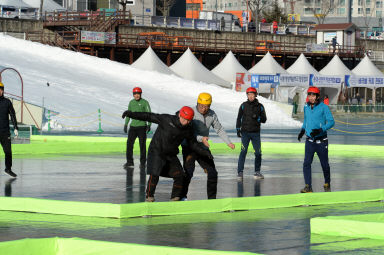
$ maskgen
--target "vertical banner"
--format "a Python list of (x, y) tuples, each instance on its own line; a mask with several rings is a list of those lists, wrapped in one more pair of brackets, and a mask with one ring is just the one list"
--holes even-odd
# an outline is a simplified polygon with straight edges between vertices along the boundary
[(251, 74), (247, 73), (236, 73), (236, 88), (235, 86), (236, 91), (244, 91), (249, 87), (251, 86)]

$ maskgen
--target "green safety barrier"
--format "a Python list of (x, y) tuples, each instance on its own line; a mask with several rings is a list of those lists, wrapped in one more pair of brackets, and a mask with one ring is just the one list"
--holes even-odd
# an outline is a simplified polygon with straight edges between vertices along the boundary
[(0, 210), (7, 211), (18, 211), (57, 214), (101, 217), (122, 218), (126, 218), (146, 216), (155, 216), (208, 213), (262, 209), (279, 208), (312, 205), (322, 205), (342, 203), (349, 203), (373, 201), (379, 201), (384, 199), (384, 189), (376, 189), (374, 190), (346, 191), (317, 193), (297, 194), (253, 197), (233, 198), (228, 198), (212, 200), (201, 200), (178, 202), (133, 203), (131, 204), (116, 204), (66, 201), (51, 200), (19, 197), (0, 197)]
[[(43, 136), (33, 135), (31, 138), (31, 144), (12, 144), (13, 155), (28, 156), (50, 154), (98, 154), (125, 153), (126, 147), (126, 138), (122, 137), (101, 137), (79, 136)], [(384, 153), (384, 146), (355, 145), (329, 144), (329, 154), (331, 158), (333, 156), (348, 157), (381, 158)], [(262, 142), (262, 147), (263, 155), (276, 154), (291, 156), (304, 156), (304, 143), (284, 143)], [(241, 143), (235, 143), (237, 149), (231, 150), (225, 143), (211, 143), (211, 150), (213, 154), (240, 154)], [(139, 154), (139, 146), (137, 140), (134, 149), (135, 154)], [(151, 140), (147, 139), (147, 147)], [(0, 151), (0, 155), (3, 155), (3, 151)], [(251, 148), (248, 153), (252, 153)]]
[(311, 225), (311, 232), (318, 234), (334, 236), (343, 236), (361, 238), (381, 239), (384, 240), (384, 213), (379, 213), (375, 214), (352, 215), (342, 216), (332, 216), (324, 217), (312, 218), (310, 223)]
[(361, 238), (340, 236), (330, 236), (311, 233), (311, 253), (312, 251), (316, 254), (357, 254), (382, 255), (384, 248), (384, 243), (382, 240), (376, 239)]
[(22, 255), (26, 254), (31, 255), (75, 255), (140, 255), (150, 255), (154, 254), (161, 255), (229, 255), (257, 255), (257, 253), (246, 252), (228, 251), (209, 250), (173, 247), (148, 245), (128, 243), (121, 243), (90, 240), (78, 238), (63, 238), (56, 237), (52, 238), (30, 239), (23, 239), (14, 241), (0, 242), (0, 250), (2, 254)]

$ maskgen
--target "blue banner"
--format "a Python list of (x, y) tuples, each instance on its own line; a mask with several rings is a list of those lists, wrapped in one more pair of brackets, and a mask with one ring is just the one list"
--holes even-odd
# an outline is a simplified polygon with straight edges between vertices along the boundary
[(347, 87), (383, 87), (384, 85), (384, 77), (365, 76), (345, 75), (345, 83)]
[(318, 86), (322, 87), (331, 86), (337, 86), (341, 85), (342, 79), (342, 77), (338, 76), (334, 76), (318, 75), (310, 74), (309, 85), (310, 86)]
[(269, 84), (273, 87), (274, 87), (279, 84), (279, 75), (259, 75), (253, 74), (251, 78), (251, 86), (255, 88), (259, 88), (259, 84)]

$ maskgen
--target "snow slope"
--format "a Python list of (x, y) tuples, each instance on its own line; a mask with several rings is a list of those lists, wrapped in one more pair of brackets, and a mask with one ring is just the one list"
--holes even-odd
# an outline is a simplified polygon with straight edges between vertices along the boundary
[[(183, 79), (175, 76), (137, 69), (125, 64), (116, 62), (41, 44), (0, 35), (0, 65), (17, 69), (22, 75), (24, 82), (24, 100), (31, 103), (42, 105), (43, 100), (47, 108), (60, 113), (52, 118), (56, 123), (56, 128), (63, 128), (71, 130), (97, 130), (97, 108), (102, 110), (102, 125), (104, 130), (111, 130), (122, 129), (123, 121), (120, 116), (123, 111), (127, 109), (128, 102), (132, 99), (132, 87), (140, 86), (143, 90), (143, 97), (149, 101), (153, 112), (162, 113), (174, 113), (183, 105), (195, 106), (199, 92), (207, 92), (212, 94), (213, 98), (212, 109), (216, 111), (225, 129), (234, 129), (239, 105), (246, 100), (246, 95), (211, 84), (200, 83)], [(265, 128), (277, 128), (298, 127), (299, 123), (286, 114), (272, 102), (262, 97), (258, 97), (259, 101), (265, 105), (268, 120)], [(11, 73), (6, 71), (2, 77), (6, 87), (5, 91), (15, 93), (20, 88), (16, 81), (7, 84), (7, 80), (12, 81)]]

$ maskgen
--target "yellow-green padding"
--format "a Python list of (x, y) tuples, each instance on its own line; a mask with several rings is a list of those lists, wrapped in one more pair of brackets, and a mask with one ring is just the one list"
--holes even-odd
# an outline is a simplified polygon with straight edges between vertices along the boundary
[(333, 236), (343, 236), (361, 238), (365, 238), (380, 239), (384, 240), (384, 213), (378, 214), (368, 214), (358, 215), (338, 216), (320, 217), (311, 219), (311, 233)]
[(181, 248), (162, 246), (157, 246), (137, 244), (127, 243), (120, 243), (101, 241), (97, 241), (78, 238), (56, 238), (29, 239), (15, 240), (17, 241), (0, 242), (0, 248), (1, 254), (24, 255), (26, 254), (31, 255), (110, 255), (181, 255), (232, 255), (255, 255), (257, 253), (228, 251), (209, 250), (197, 249)]
[(384, 189), (377, 189), (375, 190), (347, 191), (319, 193), (281, 195), (255, 197), (233, 198), (228, 198), (212, 200), (201, 200), (178, 202), (133, 203), (131, 204), (115, 204), (101, 203), (79, 202), (64, 201), (16, 197), (0, 197), (0, 210), (11, 211), (18, 211), (57, 214), (100, 217), (123, 218), (146, 216), (174, 215), (207, 213), (231, 211), (279, 208), (309, 205), (325, 205), (329, 204), (377, 201), (384, 199)]
[[(99, 154), (124, 153), (126, 149), (126, 138), (122, 137), (66, 136), (45, 136), (33, 135), (31, 138), (31, 144), (13, 144), (12, 148), (14, 156), (28, 156), (50, 154)], [(384, 153), (384, 146), (358, 145), (344, 145), (331, 143), (329, 146), (329, 152), (330, 156), (353, 157), (381, 158)], [(262, 142), (262, 147), (263, 155), (274, 154), (304, 156), (304, 143), (286, 143)], [(241, 143), (235, 143), (237, 149), (231, 150), (225, 143), (211, 143), (211, 150), (213, 154), (240, 154)], [(134, 149), (135, 154), (139, 153), (138, 141), (137, 140)], [(151, 140), (147, 139), (147, 147)], [(253, 153), (251, 148), (248, 153)], [(4, 155), (1, 150), (0, 155)]]

